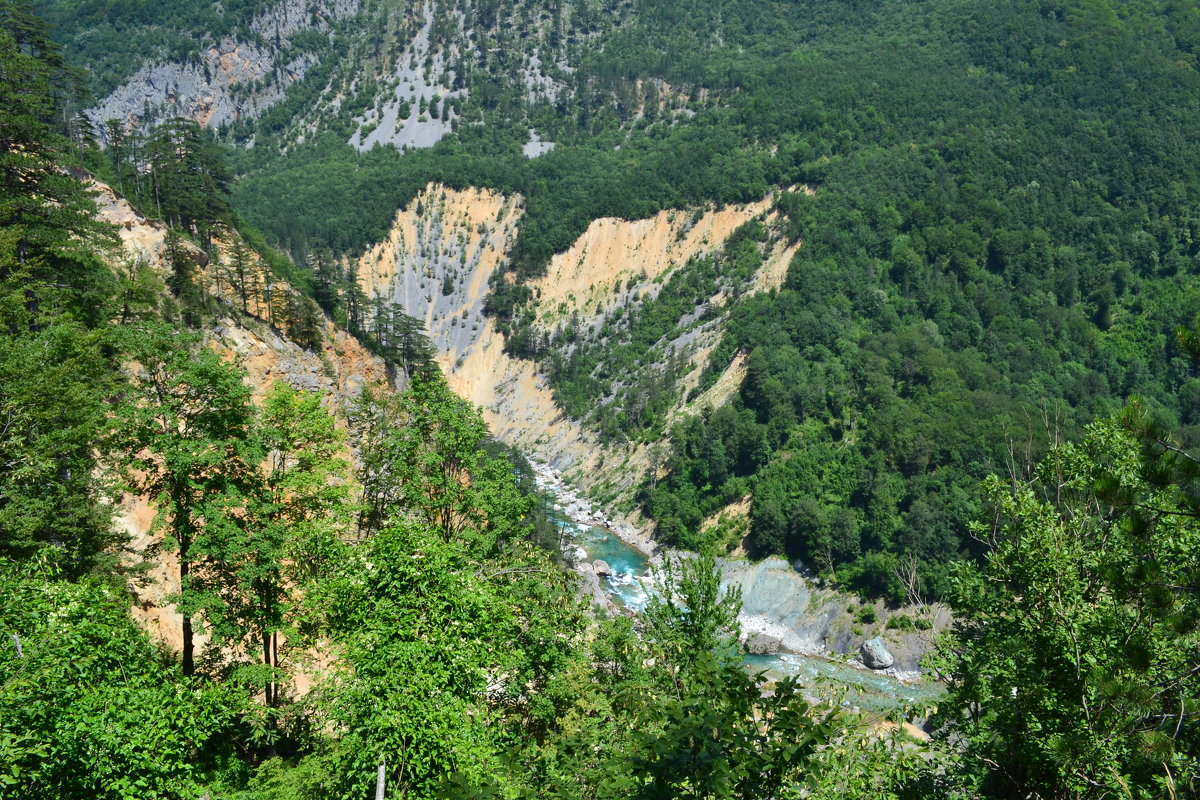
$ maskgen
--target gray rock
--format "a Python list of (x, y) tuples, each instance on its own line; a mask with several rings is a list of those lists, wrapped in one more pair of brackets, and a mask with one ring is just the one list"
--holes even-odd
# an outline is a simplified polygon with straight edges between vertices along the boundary
[(885, 645), (881, 635), (864, 642), (859, 649), (864, 664), (869, 668), (879, 670), (885, 669), (893, 665), (894, 658)]
[(600, 559), (596, 559), (592, 565), (595, 572), (599, 577), (612, 577), (612, 571), (609, 565), (604, 561)]
[(312, 2), (281, 0), (262, 10), (249, 24), (260, 43), (229, 36), (201, 48), (197, 57), (186, 62), (148, 61), (100, 103), (86, 112), (99, 132), (103, 133), (105, 120), (116, 119), (139, 126), (151, 120), (183, 115), (210, 128), (241, 119), (254, 119), (284, 97), (285, 90), (318, 61), (311, 53), (285, 62), (292, 36), (305, 31), (328, 33), (332, 21), (347, 18), (358, 12), (361, 0), (319, 0)]
[(779, 638), (763, 633), (755, 633), (746, 638), (745, 645), (747, 652), (753, 655), (769, 655), (777, 653), (781, 643)]

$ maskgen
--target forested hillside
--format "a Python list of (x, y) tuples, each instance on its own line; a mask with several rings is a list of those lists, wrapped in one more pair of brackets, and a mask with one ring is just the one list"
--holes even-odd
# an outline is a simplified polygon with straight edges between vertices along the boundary
[[(427, 3), (38, 3), (53, 29), (24, 0), (0, 0), (0, 798), (302, 798), (369, 797), (382, 774), (388, 798), (1178, 798), (1200, 795), (1200, 415), (1199, 14), (1191, 2), (848, 2), (433, 0)], [(596, 616), (584, 605), (526, 461), (490, 439), (478, 410), (450, 393), (419, 322), (386, 296), (367, 297), (351, 266), (430, 181), (518, 194), (524, 210), (485, 305), (513, 355), (539, 363), (561, 408), (614, 450), (656, 450), (636, 498), (664, 540), (702, 553), (668, 560), (643, 615)], [(800, 557), (839, 586), (895, 601), (944, 599), (957, 621), (928, 664), (948, 692), (936, 709), (902, 709), (887, 718), (812, 697), (791, 679), (765, 684), (741, 662), (737, 592), (721, 593), (714, 554), (740, 543), (706, 517), (749, 496), (748, 549)], [(602, 215), (634, 219), (677, 208), (681, 238), (717, 205), (759, 203), (769, 208), (656, 284), (603, 318), (547, 324), (535, 280)], [(194, 76), (243, 45), (254, 45), (255, 77), (196, 84), (236, 99), (223, 121), (177, 118), (148, 100), (113, 122), (83, 113), (147, 67)], [(720, 334), (705, 375), (685, 398), (670, 342), (703, 324)], [(312, 382), (281, 369), (254, 375), (235, 338), (265, 342), (317, 364)], [(682, 416), (678, 409), (744, 358), (745, 375), (729, 402)], [(381, 365), (325, 391), (346, 352), (366, 345)], [(779, 288), (751, 291), (764, 261), (799, 244)], [(164, 574), (167, 612), (148, 624), (141, 590)], [(162, 240), (153, 264), (126, 240), (134, 227)], [(111, 197), (124, 225), (100, 223), (96, 199)]]
[[(787, 552), (863, 591), (899, 598), (898, 556), (916, 556), (926, 596), (943, 594), (949, 561), (977, 553), (965, 527), (980, 511), (976, 486), (988, 473), (1035, 461), (1049, 442), (1141, 395), (1162, 421), (1193, 437), (1200, 383), (1173, 343), (1172, 332), (1200, 312), (1196, 284), (1197, 18), (1187, 3), (724, 3), (718, 16), (705, 4), (643, 2), (606, 10), (569, 49), (574, 70), (561, 76), (558, 99), (469, 92), (459, 119), (480, 121), (399, 159), (386, 147), (360, 153), (331, 135), (264, 148), (277, 123), (260, 122), (258, 144), (238, 162), (237, 202), (275, 239), (302, 257), (316, 244), (352, 254), (382, 236), (392, 210), (434, 178), (455, 186), (482, 185), (524, 195), (528, 207), (507, 269), (514, 280), (496, 280), (489, 304), (514, 353), (542, 362), (563, 409), (614, 441), (671, 439), (667, 480), (648, 483), (641, 502), (665, 540), (691, 548), (710, 545), (698, 531), (702, 520), (745, 495), (753, 496), (749, 545), (755, 553)], [(816, 191), (780, 195), (787, 228), (776, 234), (803, 242), (782, 291), (738, 300), (709, 370), (714, 378), (738, 351), (750, 355), (750, 375), (735, 402), (667, 432), (664, 411), (680, 398), (671, 370), (649, 375), (635, 356), (686, 319), (712, 282), (699, 273), (597, 330), (538, 331), (525, 284), (599, 216), (642, 217), (662, 208), (759, 200), (772, 188), (804, 183)], [(735, 276), (755, 253), (715, 256), (704, 269)], [(531, 127), (557, 146), (533, 160), (521, 153)], [(482, 64), (466, 70), (467, 85), (503, 80), (505, 73)], [(554, 40), (534, 24), (494, 35)], [(568, 27), (582, 7), (571, 6), (555, 24)], [(612, 402), (630, 370), (641, 377)], [(623, 413), (635, 398), (649, 398), (635, 413)]]

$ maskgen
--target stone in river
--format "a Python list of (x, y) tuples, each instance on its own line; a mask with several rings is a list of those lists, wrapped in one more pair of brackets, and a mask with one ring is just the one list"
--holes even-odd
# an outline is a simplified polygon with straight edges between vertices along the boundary
[(746, 638), (745, 645), (747, 652), (753, 655), (771, 655), (777, 653), (781, 643), (779, 638), (765, 633), (755, 633), (750, 635)]
[(893, 665), (894, 661), (893, 655), (889, 652), (884, 643), (881, 635), (864, 642), (859, 649), (864, 665), (872, 669), (878, 670), (885, 669)]
[(592, 565), (597, 575), (601, 577), (612, 577), (612, 571), (609, 565), (604, 561), (600, 559), (596, 559)]

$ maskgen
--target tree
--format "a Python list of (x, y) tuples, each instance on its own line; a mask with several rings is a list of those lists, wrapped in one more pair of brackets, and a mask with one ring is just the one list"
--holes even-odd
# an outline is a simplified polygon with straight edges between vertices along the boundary
[(227, 267), (230, 283), (239, 299), (243, 313), (249, 313), (248, 295), (255, 292), (255, 267), (252, 262), (250, 250), (240, 236), (235, 236), (230, 250), (229, 263)]
[(143, 152), (151, 178), (150, 197), (159, 218), (196, 236), (206, 249), (210, 243), (213, 224), (228, 220), (229, 210), (225, 198), (232, 179), (220, 147), (208, 138), (197, 123), (183, 118), (173, 118), (154, 128), (147, 137)]
[(304, 599), (312, 615), (326, 620), (344, 658), (318, 693), (318, 703), (339, 734), (329, 749), (343, 792), (359, 795), (373, 782), (377, 764), (386, 764), (388, 785), (409, 797), (445, 797), (444, 780), (455, 774), (475, 788), (494, 782), (509, 789), (527, 784), (527, 776), (508, 765), (510, 747), (553, 726), (563, 699), (556, 678), (582, 630), (583, 620), (567, 576), (553, 566), (547, 554), (528, 543), (529, 528), (524, 521), (533, 501), (520, 492), (508, 459), (489, 457), (480, 448), (484, 428), (477, 411), (450, 393), (443, 383), (414, 384), (401, 397), (366, 398), (356, 413), (366, 508), (360, 529), (368, 535), (338, 559), (330, 578), (314, 586)]
[(160, 323), (132, 334), (126, 350), (136, 361), (132, 390), (116, 412), (111, 444), (123, 454), (128, 486), (133, 491), (147, 495), (159, 510), (154, 523), (179, 558), (179, 591), (176, 601), (182, 616), (182, 662), (185, 675), (194, 672), (193, 615), (202, 607), (192, 574), (193, 566), (203, 567), (207, 549), (238, 528), (241, 502), (252, 486), (260, 453), (253, 437), (254, 411), (242, 372), (227, 364), (219, 355)]
[(184, 323), (191, 327), (196, 327), (208, 301), (208, 296), (204, 288), (200, 285), (195, 253), (189, 251), (181, 234), (176, 229), (168, 229), (164, 241), (164, 257), (169, 272), (165, 283), (182, 307)]
[(201, 755), (232, 724), (242, 705), (229, 689), (186, 679), (178, 666), (168, 662), (127, 614), (130, 600), (125, 593), (91, 576), (75, 583), (38, 558), (20, 563), (0, 559), (0, 726), (0, 797), (121, 800), (162, 799), (197, 795)]
[(1194, 498), (1198, 459), (1152, 428), (1135, 403), (1123, 422), (1108, 419), (1089, 426), (1081, 443), (1057, 446), (1029, 484), (1008, 484), (992, 477), (985, 487), (995, 513), (990, 525), (976, 531), (990, 546), (983, 572), (962, 565), (954, 575), (952, 597), (957, 626), (940, 651), (939, 667), (950, 679), (950, 691), (937, 716), (946, 736), (963, 743), (962, 768), (989, 797), (1191, 796), (1200, 786), (1200, 615), (1200, 506)]
[(195, 605), (202, 607), (215, 638), (235, 649), (259, 653), (263, 674), (252, 677), (255, 685), (262, 687), (267, 708), (275, 708), (281, 700), (282, 667), (279, 636), (295, 622), (292, 613), (298, 593), (329, 570), (341, 549), (339, 539), (350, 517), (346, 461), (340, 456), (346, 440), (317, 394), (301, 392), (280, 381), (267, 394), (256, 423), (255, 440), (267, 457), (234, 501), (238, 507), (227, 512), (228, 525), (207, 528), (195, 537), (194, 547), (204, 557), (197, 564), (190, 583)]
[(92, 219), (96, 209), (83, 185), (61, 166), (67, 143), (51, 129), (55, 110), (52, 87), (61, 77), (62, 60), (43, 23), (22, 2), (0, 2), (0, 555), (17, 558), (48, 557), (73, 577), (88, 571), (112, 556), (105, 551), (120, 540), (111, 529), (105, 473), (98, 464), (93, 443), (104, 426), (104, 396), (115, 388), (111, 355), (102, 329), (113, 279), (95, 253), (110, 242), (111, 230)]
[(112, 229), (94, 220), (95, 204), (79, 180), (62, 168), (61, 159), (66, 143), (50, 126), (54, 110), (50, 87), (61, 62), (41, 23), (27, 13), (23, 4), (7, 2), (0, 4), (0, 230), (0, 285), (4, 294), (0, 322), (10, 334), (21, 328), (36, 328), (65, 311), (90, 325), (100, 324), (103, 301), (110, 291), (111, 277), (96, 255), (96, 249), (112, 241)]
[(332, 316), (336, 317), (341, 304), (340, 293), (345, 279), (341, 264), (327, 248), (316, 248), (308, 254), (307, 265), (313, 277), (313, 298), (319, 306)]
[(630, 757), (622, 769), (628, 770), (630, 796), (649, 798), (771, 798), (786, 792), (804, 776), (805, 766), (837, 730), (834, 716), (807, 703), (795, 683), (784, 680), (769, 697), (763, 697), (756, 678), (743, 668), (738, 640), (741, 599), (737, 590), (722, 591), (719, 571), (711, 555), (685, 559), (665, 571), (663, 592), (652, 599), (646, 610), (646, 636), (656, 660), (659, 692), (655, 703), (647, 709), (654, 722), (634, 730)]
[(0, 335), (0, 556), (27, 559), (39, 554), (54, 561), (69, 575), (81, 575), (114, 557), (111, 548), (121, 540), (111, 525), (109, 474), (97, 462), (95, 445), (106, 425), (105, 394), (116, 388), (111, 362), (104, 352), (105, 336), (76, 324), (64, 322), (14, 336)]
[(532, 499), (521, 495), (509, 479), (513, 469), (507, 459), (488, 457), (481, 447), (488, 432), (477, 411), (450, 391), (441, 376), (413, 377), (403, 393), (379, 399), (366, 393), (355, 414), (361, 442), (360, 480), (364, 505), (359, 524), (360, 535), (371, 535), (390, 521), (411, 517), (453, 539), (466, 537), (475, 541), (483, 552), (523, 531), (523, 520), (532, 507)]
[(286, 309), (284, 318), (286, 319), (288, 337), (303, 347), (310, 349), (318, 348), (322, 344), (325, 318), (319, 306), (312, 300), (293, 288), (289, 287), (284, 292)]
[(885, 758), (902, 764), (907, 775), (919, 759), (899, 756), (888, 746), (863, 746), (874, 734), (863, 735), (835, 709), (808, 703), (794, 680), (783, 680), (764, 693), (758, 677), (745, 669), (737, 639), (740, 596), (722, 590), (714, 559), (701, 556), (668, 563), (660, 577), (660, 592), (651, 599), (642, 620), (601, 621), (586, 650), (585, 677), (577, 678), (560, 726), (534, 759), (536, 778), (523, 796), (566, 798), (712, 798), (847, 797), (846, 787), (869, 787), (883, 797), (883, 790), (902, 783)]

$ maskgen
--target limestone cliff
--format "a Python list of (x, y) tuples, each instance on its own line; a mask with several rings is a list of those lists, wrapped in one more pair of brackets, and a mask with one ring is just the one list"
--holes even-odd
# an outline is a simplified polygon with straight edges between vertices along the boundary
[(159, 60), (148, 62), (87, 113), (98, 131), (102, 132), (105, 121), (115, 119), (129, 127), (181, 115), (210, 128), (248, 118), (255, 118), (283, 98), (287, 90), (318, 62), (317, 53), (293, 49), (293, 40), (299, 33), (312, 32), (328, 35), (334, 22), (353, 16), (360, 9), (360, 0), (317, 0), (308, 4), (299, 0), (281, 0), (254, 18), (247, 37), (226, 36), (201, 48), (198, 60), (184, 62)]

